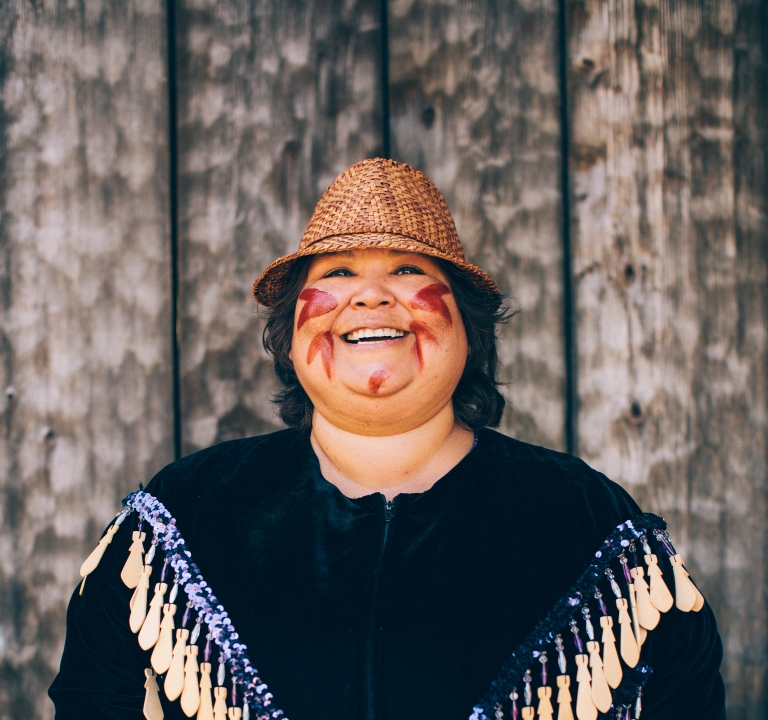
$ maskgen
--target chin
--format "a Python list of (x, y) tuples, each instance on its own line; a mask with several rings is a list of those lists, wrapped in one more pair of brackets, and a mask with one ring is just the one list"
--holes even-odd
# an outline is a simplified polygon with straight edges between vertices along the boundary
[(372, 373), (363, 379), (355, 379), (355, 381), (344, 383), (345, 387), (356, 396), (363, 396), (366, 403), (375, 400), (390, 400), (408, 388), (411, 384), (411, 380), (397, 381), (388, 376), (382, 379), (381, 375), (376, 375)]
[(336, 382), (354, 395), (363, 396), (369, 400), (389, 398), (408, 389), (419, 380), (417, 373), (394, 363), (376, 363), (355, 367), (345, 367), (341, 364), (336, 367)]

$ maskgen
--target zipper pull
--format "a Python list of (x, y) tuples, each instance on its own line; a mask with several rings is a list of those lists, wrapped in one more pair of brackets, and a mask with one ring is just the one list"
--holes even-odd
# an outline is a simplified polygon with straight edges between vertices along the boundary
[(393, 519), (394, 513), (394, 501), (387, 501), (385, 505), (385, 511), (384, 516), (385, 522), (389, 522)]

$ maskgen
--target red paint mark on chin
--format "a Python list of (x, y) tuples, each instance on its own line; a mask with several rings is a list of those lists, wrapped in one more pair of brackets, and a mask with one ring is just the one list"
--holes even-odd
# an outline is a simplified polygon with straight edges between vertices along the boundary
[(307, 301), (302, 308), (297, 323), (297, 330), (300, 330), (303, 325), (310, 319), (323, 315), (333, 310), (338, 306), (338, 302), (334, 296), (326, 292), (313, 288), (307, 288), (300, 293), (299, 300)]
[(415, 338), (414, 349), (419, 370), (423, 369), (424, 361), (423, 363), (422, 342), (429, 342), (438, 346), (439, 344), (437, 337), (432, 330), (422, 323), (415, 321), (410, 324), (410, 332), (413, 333)]
[(334, 357), (333, 340), (330, 332), (321, 332), (314, 337), (310, 344), (307, 355), (307, 365), (311, 364), (317, 354), (320, 353), (324, 369), (326, 374), (329, 379), (331, 378), (331, 371), (333, 364)]
[(409, 304), (412, 308), (426, 311), (438, 314), (446, 320), (452, 326), (452, 317), (449, 308), (442, 298), (441, 295), (450, 295), (451, 291), (447, 286), (441, 283), (434, 283), (420, 290), (412, 299)]
[(374, 395), (378, 393), (382, 385), (389, 377), (387, 373), (382, 370), (380, 370), (373, 373), (370, 377), (368, 381), (368, 387), (370, 391)]

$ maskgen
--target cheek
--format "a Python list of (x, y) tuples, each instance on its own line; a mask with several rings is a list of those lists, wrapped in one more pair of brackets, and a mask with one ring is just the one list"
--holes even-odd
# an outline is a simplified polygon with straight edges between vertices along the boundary
[(380, 370), (373, 373), (368, 380), (368, 387), (370, 392), (374, 395), (378, 393), (381, 387), (388, 378), (390, 376), (385, 371)]
[(307, 354), (307, 364), (310, 365), (317, 355), (320, 354), (326, 375), (330, 380), (332, 372), (334, 359), (333, 340), (330, 332), (321, 332), (316, 335), (311, 342)]
[(306, 288), (299, 296), (299, 300), (306, 301), (300, 312), (297, 322), (297, 330), (300, 330), (307, 321), (313, 318), (321, 316), (330, 312), (338, 306), (338, 302), (336, 298), (329, 293), (313, 288)]
[(441, 283), (435, 283), (422, 289), (413, 297), (409, 303), (411, 308), (430, 312), (440, 316), (450, 325), (454, 324), (449, 307), (442, 298), (443, 295), (451, 295), (450, 289), (445, 285)]
[(414, 351), (419, 369), (423, 369), (424, 364), (422, 347), (425, 342), (430, 343), (435, 345), (439, 345), (438, 339), (434, 332), (422, 323), (415, 321), (410, 324), (410, 332), (415, 336)]

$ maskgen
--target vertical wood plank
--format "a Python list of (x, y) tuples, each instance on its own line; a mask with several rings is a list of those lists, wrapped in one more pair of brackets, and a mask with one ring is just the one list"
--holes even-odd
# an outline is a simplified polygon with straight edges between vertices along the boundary
[(296, 248), (316, 201), (338, 172), (357, 161), (381, 152), (379, 0), (283, 3), (272, 0), (228, 1), (197, 0), (181, 4), (179, 11), (179, 151), (181, 293), (181, 357), (184, 454), (226, 439), (267, 432), (280, 426), (269, 399), (275, 390), (272, 364), (261, 348), (262, 325), (249, 294), (254, 278), (272, 259)]
[(512, 293), (511, 304), (522, 311), (505, 330), (500, 348), (505, 395), (510, 402), (501, 429), (523, 440), (565, 450), (565, 389), (562, 227), (560, 193), (561, 145), (559, 112), (557, 7), (555, 1), (498, 3), (487, 0), (445, 2), (441, 0), (390, 0), (390, 84), (393, 157), (424, 171), (445, 195), (468, 255), (496, 279), (503, 291)]
[[(729, 718), (764, 718), (768, 716), (768, 568), (768, 511), (764, 494), (768, 479), (768, 92), (768, 6), (760, 0), (736, 0), (733, 54), (734, 139), (733, 143), (735, 244), (735, 304), (721, 320), (729, 329), (727, 339), (735, 344), (742, 367), (748, 374), (716, 429), (721, 446), (733, 448), (720, 462), (730, 471), (736, 466), (735, 480), (724, 487), (728, 502), (737, 504), (737, 512), (729, 512), (725, 525), (726, 545), (723, 552), (730, 570), (724, 577), (727, 587), (724, 602), (727, 614), (720, 619), (727, 629), (729, 659), (726, 675), (731, 689)], [(729, 353), (725, 361), (732, 365), (733, 354)]]
[(167, 106), (164, 5), (160, 0), (74, 3), (32, 3), (19, 0), (0, 5), (1, 166), (0, 371), (2, 525), (0, 529), (0, 717), (51, 718), (54, 712), (45, 692), (57, 669), (64, 637), (66, 604), (79, 579), (78, 568), (119, 506), (120, 498), (172, 459), (171, 416), (169, 255), (167, 235)]
[(768, 444), (765, 371), (766, 366), (765, 125), (760, 126), (759, 79), (765, 67), (760, 48), (758, 3), (649, 0), (585, 0), (569, 5), (569, 80), (573, 225), (572, 232), (577, 312), (579, 452), (587, 461), (626, 486), (645, 507), (667, 516), (682, 553), (718, 615), (725, 646), (724, 674), (729, 692), (729, 718), (764, 717), (766, 676), (766, 487)]

